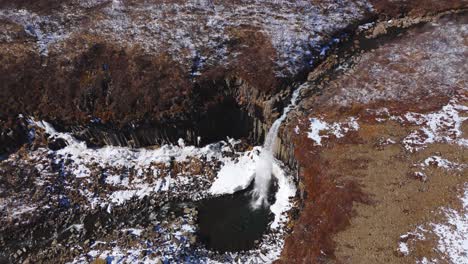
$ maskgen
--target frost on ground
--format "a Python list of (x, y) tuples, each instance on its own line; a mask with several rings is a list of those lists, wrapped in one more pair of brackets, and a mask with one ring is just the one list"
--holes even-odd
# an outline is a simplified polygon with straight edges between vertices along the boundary
[[(177, 146), (168, 145), (155, 149), (134, 149), (119, 147), (90, 148), (67, 133), (58, 132), (47, 122), (30, 120), (33, 149), (12, 154), (0, 163), (0, 171), (9, 177), (6, 182), (24, 181), (19, 190), (2, 190), (7, 198), (0, 201), (1, 222), (8, 228), (13, 221), (25, 226), (36, 221), (44, 214), (69, 211), (82, 215), (84, 219), (66, 222), (64, 226), (55, 226), (57, 234), (73, 233), (72, 237), (88, 237), (88, 233), (99, 232), (100, 241), (90, 242), (89, 247), (79, 241), (62, 241), (68, 253), (73, 255), (74, 263), (90, 262), (98, 257), (113, 263), (133, 263), (137, 261), (152, 263), (156, 261), (213, 262), (252, 261), (256, 263), (271, 262), (278, 258), (284, 243), (284, 226), (287, 220), (286, 212), (292, 207), (290, 199), (295, 195), (295, 185), (277, 160), (273, 167), (273, 175), (279, 180), (275, 203), (270, 207), (275, 216), (258, 247), (248, 252), (219, 254), (206, 249), (196, 241), (196, 209), (191, 205), (184, 205), (182, 214), (171, 214), (167, 206), (174, 202), (181, 201), (190, 203), (208, 197), (231, 193), (246, 188), (251, 182), (261, 148), (257, 147), (245, 152), (239, 152), (234, 150), (239, 141), (232, 140), (212, 144), (202, 148), (187, 146), (181, 141)], [(103, 218), (110, 217), (116, 220), (111, 231), (103, 231), (99, 225), (92, 228), (87, 224), (88, 214)], [(60, 139), (66, 141), (66, 146), (56, 151), (50, 150), (41, 142), (45, 134), (49, 142)], [(31, 175), (23, 180), (14, 177), (22, 175)], [(149, 201), (151, 207), (160, 209), (146, 209)]]
[(440, 168), (446, 170), (453, 170), (461, 172), (463, 172), (468, 166), (467, 164), (462, 164), (455, 162), (453, 162), (442, 157), (438, 156), (431, 156), (427, 158), (424, 161), (419, 164), (415, 164), (416, 169), (417, 168), (421, 170), (414, 172), (414, 174), (415, 178), (419, 179), (425, 182), (429, 179), (426, 173), (426, 170), (431, 167)]
[[(38, 52), (42, 55), (47, 56), (49, 51), (49, 46), (53, 45), (62, 40), (69, 37), (71, 33), (65, 27), (66, 24), (65, 17), (41, 16), (23, 9), (19, 10), (0, 10), (0, 18), (6, 19), (23, 27), (25, 33), (36, 40), (37, 48)], [(0, 34), (0, 40), (4, 39), (12, 41), (7, 34)]]
[(422, 167), (434, 166), (437, 167), (450, 170), (463, 170), (468, 165), (464, 164), (460, 164), (455, 162), (450, 161), (439, 156), (432, 156), (427, 158), (419, 165)]
[(468, 34), (468, 27), (466, 23), (454, 21), (442, 21), (436, 25), (425, 25), (422, 31), (413, 31), (407, 34), (400, 39), (385, 44), (374, 51), (368, 52), (357, 58), (354, 66), (346, 70), (347, 74), (334, 81), (329, 85), (337, 89), (327, 102), (328, 105), (335, 105), (348, 106), (358, 103), (366, 104), (381, 101), (406, 102), (423, 102), (432, 96), (445, 95), (452, 97), (456, 92), (466, 90), (468, 66), (466, 62), (466, 55), (468, 48), (465, 41)]
[(461, 146), (468, 147), (468, 140), (462, 137), (462, 132), (461, 127), (462, 123), (468, 120), (468, 117), (464, 116), (468, 113), (468, 107), (459, 103), (458, 100), (452, 100), (439, 111), (426, 114), (412, 113), (408, 113), (400, 120), (408, 123), (421, 126), (421, 128), (413, 132), (404, 139), (403, 143), (406, 149), (411, 152), (414, 152), (424, 148), (427, 144), (436, 143), (453, 143)]
[[(462, 125), (468, 120), (468, 112), (467, 99), (462, 90), (460, 94), (456, 95), (446, 104), (441, 107), (441, 109), (425, 113), (407, 112), (402, 114), (397, 111), (392, 111), (386, 108), (374, 110), (366, 110), (375, 116), (375, 120), (380, 123), (390, 120), (396, 121), (404, 126), (410, 127), (412, 131), (407, 136), (403, 138), (401, 142), (403, 146), (408, 152), (413, 153), (417, 152), (426, 148), (429, 144), (440, 143), (456, 144), (462, 147), (468, 147), (468, 140), (463, 135)], [(444, 161), (439, 160), (442, 166)]]
[(460, 198), (460, 207), (454, 208), (447, 207), (440, 209), (438, 213), (442, 216), (443, 221), (422, 224), (413, 232), (401, 236), (399, 247), (399, 251), (405, 255), (411, 255), (412, 249), (416, 248), (418, 244), (429, 240), (432, 236), (436, 246), (433, 250), (437, 256), (429, 256), (419, 259), (419, 263), (437, 263), (441, 262), (458, 263), (468, 263), (468, 185), (465, 185), (464, 190)]
[[(224, 64), (230, 59), (235, 59), (236, 54), (230, 54), (228, 49), (235, 30), (246, 26), (267, 36), (277, 52), (276, 63), (279, 75), (296, 73), (309, 64), (312, 57), (310, 52), (325, 53), (328, 48), (323, 42), (332, 41), (332, 35), (363, 17), (373, 9), (367, 1), (358, 0), (352, 1), (322, 1), (319, 5), (308, 1), (274, 1), (270, 0), (230, 2), (231, 1), (207, 1), (191, 0), (182, 2), (178, 1), (158, 1), (151, 3), (144, 1), (78, 1), (78, 5), (62, 4), (61, 10), (49, 15), (41, 15), (28, 10), (0, 10), (0, 18), (24, 27), (24, 31), (36, 39), (39, 51), (46, 56), (50, 47), (60, 48), (60, 41), (81, 33), (90, 33), (124, 45), (141, 47), (151, 53), (165, 52), (192, 71), (192, 75), (199, 75), (202, 68), (212, 65)], [(11, 36), (6, 34), (0, 39), (11, 40)], [(86, 20), (86, 26), (82, 25)]]
[(308, 137), (314, 141), (316, 145), (322, 146), (322, 138), (330, 138), (330, 136), (334, 136), (336, 138), (342, 138), (348, 133), (352, 131), (356, 131), (360, 128), (356, 118), (350, 116), (346, 121), (342, 122), (338, 122), (328, 123), (322, 119), (318, 118), (310, 118), (310, 129), (308, 133)]

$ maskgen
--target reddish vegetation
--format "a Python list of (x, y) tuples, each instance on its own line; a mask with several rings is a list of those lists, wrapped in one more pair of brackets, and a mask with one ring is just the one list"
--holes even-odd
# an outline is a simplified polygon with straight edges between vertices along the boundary
[(434, 13), (448, 10), (453, 9), (466, 8), (466, 2), (457, 0), (447, 0), (443, 1), (435, 0), (412, 0), (414, 1), (400, 0), (395, 1), (389, 0), (372, 0), (370, 1), (379, 14), (388, 16), (393, 17), (398, 17), (403, 16), (407, 14), (415, 16), (416, 15), (424, 15), (428, 13)]
[[(228, 54), (238, 54), (224, 66), (219, 65), (206, 68), (202, 70), (202, 74), (194, 80), (196, 88), (205, 91), (222, 88), (224, 88), (226, 79), (233, 81), (242, 81), (255, 90), (269, 94), (276, 92), (282, 88), (280, 80), (275, 75), (275, 68), (274, 59), (276, 55), (276, 51), (272, 45), (269, 38), (257, 28), (253, 28), (248, 26), (242, 26), (238, 28), (231, 28), (229, 31), (230, 41), (228, 45)], [(239, 102), (246, 104), (250, 102), (238, 98)]]
[[(302, 203), (302, 208), (300, 217), (295, 221), (295, 225), (291, 235), (286, 240), (285, 247), (283, 251), (282, 256), (278, 263), (319, 263), (334, 257), (334, 253), (335, 243), (332, 238), (334, 234), (342, 230), (348, 226), (350, 220), (353, 215), (353, 205), (355, 202), (364, 203), (370, 203), (369, 199), (360, 189), (359, 185), (355, 182), (347, 179), (342, 175), (334, 175), (329, 173), (329, 165), (327, 161), (320, 157), (318, 148), (314, 147), (311, 141), (306, 135), (302, 135), (294, 140), (296, 146), (295, 153), (298, 162), (300, 166), (300, 174), (304, 185), (300, 187), (300, 192), (306, 194)], [(349, 166), (356, 166), (355, 162), (351, 161)]]
[[(282, 3), (264, 1), (254, 4), (247, 1), (181, 1), (175, 0), (81, 1), (31, 0), (9, 1), (0, 0), (0, 14), (6, 23), (0, 23), (0, 88), (0, 104), (8, 106), (0, 113), (0, 120), (15, 116), (19, 113), (30, 114), (67, 124), (81, 125), (94, 116), (118, 126), (125, 126), (133, 122), (174, 123), (192, 121), (194, 109), (203, 115), (208, 106), (219, 102), (228, 93), (237, 95), (238, 91), (222, 91), (232, 83), (242, 83), (248, 92), (235, 98), (241, 107), (247, 106), (250, 113), (261, 119), (258, 113), (258, 98), (264, 99), (285, 88), (289, 82), (298, 77), (295, 70), (285, 77), (278, 77), (278, 68), (284, 67), (276, 63), (279, 57), (287, 62), (291, 59), (277, 50), (278, 37), (294, 43), (297, 33), (309, 34), (293, 27), (301, 24), (285, 25), (285, 29), (276, 29), (270, 20), (271, 16), (287, 23), (288, 16), (302, 14), (304, 3), (297, 4), (293, 1)], [(360, 13), (343, 19), (352, 23), (362, 15), (364, 7), (357, 7), (353, 1), (336, 4), (329, 0), (335, 10), (346, 10)], [(213, 19), (214, 3), (227, 12), (218, 14), (227, 17), (209, 26)], [(328, 2), (324, 4), (311, 1), (311, 6), (320, 14), (329, 12)], [(252, 15), (232, 7), (245, 7), (256, 6), (257, 15)], [(334, 33), (329, 29), (319, 33), (325, 42)], [(297, 68), (308, 67), (308, 63), (299, 59)], [(294, 56), (304, 56), (304, 50)], [(299, 48), (308, 49), (313, 47), (305, 46)], [(233, 20), (228, 23), (222, 20)]]
[[(2, 64), (0, 80), (4, 89), (0, 89), (0, 101), (5, 107), (0, 114), (2, 118), (16, 115), (21, 112), (65, 120), (86, 120), (91, 115), (122, 124), (144, 118), (148, 120), (158, 120), (170, 118), (177, 120), (177, 115), (190, 114), (187, 110), (191, 110), (199, 103), (207, 103), (211, 101), (198, 102), (193, 94), (193, 87), (199, 87), (209, 94), (216, 93), (215, 88), (208, 84), (225, 78), (230, 75), (244, 79), (253, 87), (266, 91), (277, 87), (272, 68), (268, 63), (271, 53), (259, 52), (259, 46), (252, 45), (242, 51), (230, 74), (224, 69), (211, 69), (198, 83), (191, 83), (187, 77), (187, 73), (167, 56), (148, 56), (140, 50), (117, 48), (107, 43), (94, 44), (87, 50), (68, 61), (58, 57), (50, 56), (46, 66), (42, 66), (41, 58), (34, 54), (27, 54), (13, 63), (7, 63), (9, 55), (1, 56)], [(259, 41), (264, 46), (268, 45), (263, 41)]]
[(62, 4), (67, 2), (71, 2), (71, 0), (63, 0), (65, 1), (59, 0), (17, 0), (13, 1), (7, 0), (0, 0), (0, 8), (29, 8), (34, 11), (48, 13), (61, 7)]
[[(401, 257), (394, 252), (398, 244), (397, 240), (410, 225), (422, 218), (426, 220), (433, 216), (430, 209), (441, 205), (447, 186), (465, 181), (456, 176), (454, 182), (434, 183), (432, 192), (421, 191), (420, 181), (413, 179), (409, 172), (414, 172), (414, 164), (427, 157), (423, 153), (411, 154), (400, 144), (413, 130), (415, 123), (391, 120), (390, 116), (400, 117), (409, 112), (423, 113), (436, 112), (455, 98), (466, 98), (465, 75), (456, 73), (463, 70), (462, 56), (456, 54), (466, 43), (463, 38), (463, 18), (451, 17), (452, 20), (440, 19), (437, 27), (412, 28), (403, 36), (383, 45), (368, 53), (357, 56), (356, 63), (346, 72), (326, 75), (332, 79), (315, 85), (323, 88), (317, 95), (304, 98), (299, 106), (303, 108), (285, 130), (292, 134), (297, 124), (301, 134), (293, 139), (302, 182), (299, 190), (308, 194), (303, 200), (304, 206), (292, 232), (287, 239), (280, 263), (328, 263), (332, 260), (348, 263), (403, 263)], [(324, 119), (327, 123), (343, 120), (348, 117), (358, 118), (360, 129), (338, 139), (332, 136), (322, 142), (323, 146), (315, 146), (304, 131), (309, 131), (311, 117)], [(447, 148), (456, 146), (443, 146), (435, 144), (426, 154), (442, 153), (463, 159), (461, 153)], [(429, 65), (440, 66), (431, 71), (426, 71)], [(405, 78), (418, 81), (410, 84), (404, 82)], [(441, 45), (443, 49), (426, 50)], [(382, 143), (388, 139), (393, 143)], [(453, 77), (443, 79), (453, 73)], [(351, 226), (350, 217), (354, 217)], [(380, 261), (369, 261), (376, 258)]]
[(14, 64), (3, 64), (1, 78), (2, 86), (9, 89), (1, 89), (0, 96), (3, 105), (7, 106), (0, 115), (14, 115), (20, 112), (32, 114), (45, 115), (63, 120), (69, 120), (85, 118), (89, 115), (97, 116), (105, 120), (114, 119), (123, 123), (130, 120), (139, 120), (144, 113), (156, 116), (163, 116), (168, 111), (184, 104), (190, 85), (184, 77), (183, 71), (177, 69), (177, 65), (164, 56), (156, 57), (148, 57), (138, 50), (127, 50), (116, 48), (104, 43), (96, 43), (84, 52), (69, 60), (57, 57), (50, 57), (46, 66), (41, 66), (41, 58), (35, 54), (26, 55)]
[[(300, 217), (294, 221), (294, 227), (291, 234), (286, 238), (285, 246), (280, 259), (276, 263), (327, 263), (331, 260), (341, 261), (335, 257), (336, 243), (335, 235), (349, 227), (351, 218), (356, 216), (355, 210), (357, 204), (375, 205), (374, 195), (364, 191), (358, 178), (363, 177), (363, 171), (368, 171), (369, 160), (363, 160), (355, 157), (339, 158), (335, 155), (348, 146), (363, 146), (371, 144), (373, 138), (383, 131), (373, 130), (379, 125), (376, 121), (377, 115), (368, 109), (380, 109), (385, 106), (394, 115), (403, 115), (408, 112), (415, 111), (421, 113), (426, 113), (438, 110), (450, 100), (447, 96), (433, 97), (426, 105), (416, 105), (409, 102), (377, 102), (367, 105), (362, 104), (351, 107), (322, 108), (318, 106), (315, 110), (319, 112), (326, 109), (325, 120), (337, 120), (341, 118), (350, 116), (359, 117), (359, 122), (367, 127), (358, 132), (352, 132), (343, 138), (330, 140), (321, 147), (316, 146), (308, 137), (306, 132), (292, 138), (295, 146), (294, 153), (298, 163), (301, 180), (299, 191), (302, 197)], [(294, 131), (294, 127), (298, 125), (301, 131), (308, 131), (308, 122), (300, 118), (288, 125), (287, 131)], [(333, 149), (330, 156), (324, 156), (325, 150)], [(328, 160), (334, 157), (338, 160)]]
[[(117, 125), (124, 125), (131, 121), (165, 121), (176, 122), (182, 120), (190, 120), (189, 116), (193, 114), (193, 109), (206, 110), (205, 104), (216, 103), (222, 94), (218, 89), (225, 89), (226, 81), (239, 79), (244, 81), (246, 85), (262, 93), (270, 93), (281, 88), (274, 74), (273, 59), (275, 52), (268, 40), (259, 32), (246, 28), (233, 30), (233, 42), (230, 46), (231, 51), (239, 54), (235, 61), (230, 62), (227, 67), (213, 67), (206, 69), (201, 78), (191, 80), (187, 71), (183, 67), (165, 54), (149, 55), (137, 48), (127, 48), (117, 47), (107, 42), (83, 36), (68, 41), (66, 45), (70, 46), (69, 55), (50, 53), (48, 58), (42, 58), (34, 52), (21, 48), (22, 55), (15, 55), (8, 51), (0, 55), (0, 80), (2, 88), (0, 92), (0, 103), (5, 106), (0, 114), (0, 118), (4, 119), (21, 113), (30, 114), (61, 120), (66, 123), (87, 122), (90, 116), (101, 118), (105, 122), (110, 121)], [(247, 105), (256, 98), (238, 98), (238, 103)]]
[[(37, 38), (26, 32), (24, 27), (10, 22), (0, 25), (11, 40), (0, 42), (0, 105), (4, 106), (0, 114), (0, 119), (5, 120), (16, 116), (20, 113), (35, 115), (47, 119), (60, 121), (65, 124), (80, 124), (87, 123), (91, 117), (97, 117), (119, 127), (125, 126), (132, 122), (141, 122), (171, 124), (196, 120), (193, 113), (195, 108), (200, 116), (224, 100), (227, 94), (235, 97), (236, 103), (245, 108), (258, 119), (263, 119), (261, 106), (259, 102), (282, 90), (293, 80), (281, 78), (276, 75), (277, 67), (275, 60), (279, 55), (273, 44), (270, 36), (258, 25), (249, 25), (243, 22), (239, 26), (227, 28), (226, 33), (229, 37), (226, 44), (227, 56), (222, 63), (207, 63), (198, 76), (192, 76), (189, 67), (173, 59), (164, 46), (158, 47), (156, 51), (150, 53), (137, 45), (122, 46), (107, 36), (98, 34), (92, 35), (78, 31), (49, 49), (47, 57), (37, 54)], [(85, 28), (102, 20), (101, 6), (112, 4), (110, 0), (87, 9), (80, 7), (75, 2), (46, 0), (36, 1), (24, 0), (11, 2), (0, 0), (0, 8), (27, 9), (37, 13), (59, 14), (58, 8), (65, 4), (89, 14), (85, 18), (75, 21), (71, 27)], [(404, 14), (410, 11), (414, 13), (428, 9), (434, 11), (462, 6), (461, 1), (450, 1), (450, 4), (440, 4), (433, 1), (401, 1), (397, 3), (401, 10), (395, 7), (395, 3), (387, 1), (374, 1), (375, 9), (380, 13), (393, 12)], [(215, 1), (226, 6), (244, 4), (245, 2)], [(240, 83), (247, 88), (241, 93), (237, 91), (239, 85), (227, 91), (234, 84)], [(155, 0), (148, 3), (181, 3), (184, 1), (167, 1)], [(139, 4), (141, 0), (125, 1), (126, 5), (131, 6)], [(190, 53), (189, 49), (182, 49), (179, 55), (183, 58)], [(320, 9), (325, 8), (320, 1), (310, 1)], [(290, 78), (300, 81), (302, 73)], [(206, 23), (200, 15), (200, 23)], [(195, 61), (193, 67), (197, 68)]]
[(234, 73), (254, 87), (264, 91), (272, 91), (280, 89), (278, 80), (275, 76), (275, 71), (273, 62), (276, 55), (276, 51), (267, 37), (257, 29), (249, 27), (245, 27), (241, 28), (230, 29), (230, 34), (233, 40), (231, 46), (230, 53), (240, 53), (240, 55), (231, 63)]

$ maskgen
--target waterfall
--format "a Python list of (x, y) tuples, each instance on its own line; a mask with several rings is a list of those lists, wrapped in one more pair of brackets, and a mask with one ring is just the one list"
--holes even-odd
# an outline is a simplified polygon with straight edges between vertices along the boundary
[(258, 161), (256, 165), (255, 174), (255, 180), (253, 192), (252, 208), (258, 208), (261, 206), (268, 205), (268, 191), (272, 174), (272, 169), (274, 160), (273, 153), (276, 147), (277, 142), (276, 140), (279, 128), (284, 120), (286, 119), (288, 113), (296, 106), (299, 95), (301, 91), (307, 85), (302, 85), (296, 89), (293, 94), (289, 105), (285, 108), (283, 113), (273, 124), (269, 130), (265, 139), (264, 145)]

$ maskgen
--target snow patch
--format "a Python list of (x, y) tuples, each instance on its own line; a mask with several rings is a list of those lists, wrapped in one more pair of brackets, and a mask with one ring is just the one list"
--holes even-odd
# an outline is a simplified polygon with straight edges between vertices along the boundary
[(417, 171), (413, 173), (414, 177), (419, 179), (423, 181), (423, 182), (427, 181), (428, 178), (426, 174), (426, 171), (428, 167), (434, 167), (443, 169), (448, 170), (452, 170), (461, 171), (468, 167), (467, 166), (466, 164), (461, 164), (454, 162), (450, 161), (439, 156), (432, 156), (427, 158), (419, 164), (415, 164), (414, 166), (420, 168), (420, 171)]
[(359, 125), (355, 117), (351, 117), (346, 120), (348, 121), (340, 122), (328, 123), (320, 118), (310, 118), (310, 129), (308, 133), (308, 137), (314, 141), (316, 145), (322, 146), (322, 138), (330, 138), (330, 136), (334, 136), (337, 138), (342, 138), (348, 133), (352, 131), (356, 131), (359, 129)]
[(231, 194), (237, 191), (242, 190), (247, 188), (255, 177), (255, 173), (256, 163), (258, 162), (261, 149), (260, 147), (256, 147), (251, 151), (245, 153), (236, 161), (227, 161), (218, 173), (216, 179), (213, 183), (209, 191), (210, 193), (214, 195)]
[(460, 170), (464, 169), (467, 165), (465, 164), (461, 164), (454, 162), (452, 162), (439, 156), (432, 156), (427, 158), (419, 165), (422, 167), (434, 166), (445, 169), (450, 170)]
[(133, 234), (133, 235), (137, 236), (141, 236), (141, 234), (143, 231), (143, 229), (129, 228), (125, 229), (122, 229), (122, 232), (127, 233)]
[(420, 226), (418, 226), (414, 232), (409, 232), (401, 236), (400, 237), (400, 241), (398, 245), (398, 250), (405, 256), (409, 255), (410, 254), (409, 243), (408, 245), (409, 240), (414, 239), (420, 240), (425, 239), (425, 237), (422, 232), (426, 231)]
[(411, 112), (398, 119), (403, 122), (407, 122), (414, 125), (423, 126), (419, 129), (414, 131), (403, 139), (403, 144), (406, 150), (410, 152), (415, 152), (420, 150), (426, 148), (427, 144), (436, 143), (450, 143), (457, 144), (464, 147), (468, 147), (468, 141), (462, 137), (462, 131), (461, 129), (462, 123), (468, 120), (468, 118), (461, 115), (468, 113), (468, 107), (460, 104), (455, 98), (454, 100), (452, 100), (439, 111), (426, 114), (415, 113)]
[(270, 210), (275, 214), (275, 218), (270, 227), (273, 229), (281, 228), (284, 223), (287, 219), (285, 212), (289, 210), (292, 206), (290, 199), (295, 196), (296, 191), (296, 187), (291, 177), (287, 177), (277, 162), (274, 162), (273, 167), (273, 174), (278, 181), (278, 190), (275, 196), (276, 200), (274, 204), (270, 206)]
[(310, 130), (308, 133), (308, 137), (313, 140), (316, 144), (317, 145), (321, 145), (321, 143), (322, 137), (326, 137), (322, 135), (319, 134), (323, 131), (327, 130), (328, 128), (328, 123), (316, 118), (311, 118), (310, 121)]
[(296, 127), (294, 129), (295, 134), (299, 135), (300, 131), (299, 125), (298, 127), (296, 124)]
[(444, 220), (437, 223), (427, 223), (422, 226), (418, 226), (414, 232), (410, 232), (402, 236), (399, 243), (399, 251), (406, 255), (410, 255), (410, 244), (425, 240), (429, 237), (436, 236), (437, 242), (436, 248), (433, 250), (440, 255), (435, 259), (430, 260), (426, 257), (422, 257), (417, 263), (439, 263), (439, 261), (453, 263), (468, 263), (468, 184), (465, 184), (464, 191), (460, 198), (461, 202), (461, 208), (457, 209), (451, 208), (441, 208), (440, 212)]
[(400, 241), (399, 246), (398, 250), (404, 255), (407, 256), (409, 253), (409, 249), (407, 243), (401, 242)]
[(439, 238), (437, 249), (448, 257), (452, 263), (468, 263), (468, 190), (468, 186), (467, 186), (461, 199), (462, 203), (462, 210), (458, 211), (453, 209), (445, 209), (444, 211), (447, 221), (443, 223), (433, 224), (433, 229)]

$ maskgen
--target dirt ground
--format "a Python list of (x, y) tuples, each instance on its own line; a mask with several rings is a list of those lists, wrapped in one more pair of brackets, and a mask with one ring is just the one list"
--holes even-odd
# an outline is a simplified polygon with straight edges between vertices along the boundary
[[(376, 148), (375, 144), (382, 136), (399, 140), (404, 134), (404, 129), (390, 121), (391, 124), (363, 125), (358, 134), (365, 140), (364, 144), (355, 145), (351, 144), (336, 145), (321, 154), (331, 163), (332, 173), (338, 174), (346, 172), (345, 178), (351, 178), (359, 183), (364, 193), (369, 194), (371, 204), (356, 203), (353, 207), (357, 216), (351, 218), (350, 226), (345, 230), (335, 235), (337, 261), (344, 263), (415, 263), (417, 256), (403, 256), (398, 250), (398, 243), (400, 236), (410, 231), (421, 223), (435, 221), (437, 217), (436, 211), (441, 207), (457, 203), (459, 199), (459, 190), (468, 179), (466, 170), (462, 171), (454, 171), (431, 167), (425, 172), (429, 180), (425, 181), (412, 177), (415, 169), (413, 165), (419, 163), (427, 157), (435, 155), (439, 155), (453, 161), (466, 164), (468, 157), (468, 151), (462, 147), (444, 144), (435, 144), (420, 152), (409, 155), (397, 144), (388, 145), (382, 148)], [(424, 250), (428, 252), (432, 251), (432, 246), (428, 244)]]
[[(453, 242), (438, 236), (434, 230), (436, 224), (448, 226), (453, 232), (464, 232), (459, 226), (455, 226), (448, 217), (448, 211), (466, 221), (467, 209), (461, 203), (468, 180), (468, 151), (465, 143), (468, 135), (467, 112), (468, 106), (466, 70), (466, 15), (452, 19), (443, 18), (440, 22), (413, 29), (382, 46), (361, 55), (339, 69), (322, 87), (320, 92), (302, 101), (294, 119), (285, 128), (295, 136), (295, 154), (299, 163), (302, 182), (299, 187), (303, 200), (301, 215), (297, 219), (292, 233), (287, 239), (281, 263), (426, 263), (437, 261), (441, 263), (460, 263), (456, 256), (465, 256), (464, 248), (442, 243), (462, 243), (467, 234), (462, 233), (460, 241)], [(436, 137), (431, 141), (432, 131)]]

